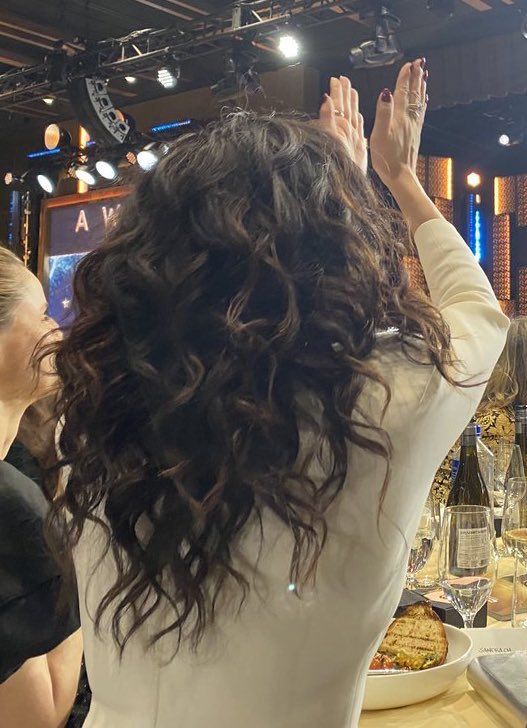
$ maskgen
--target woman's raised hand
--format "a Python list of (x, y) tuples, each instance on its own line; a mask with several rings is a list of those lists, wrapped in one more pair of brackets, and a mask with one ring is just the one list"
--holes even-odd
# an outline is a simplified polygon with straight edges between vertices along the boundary
[(352, 87), (350, 80), (346, 77), (340, 75), (340, 79), (330, 78), (330, 94), (326, 95), (320, 109), (318, 125), (329, 134), (341, 140), (346, 146), (353, 160), (360, 169), (366, 174), (368, 157), (367, 144), (364, 134), (364, 125), (363, 118), (359, 111), (359, 100), (357, 91)]
[(415, 174), (422, 130), (427, 104), (426, 86), (428, 73), (425, 69), (425, 59), (419, 59), (411, 63), (405, 64), (399, 73), (394, 94), (386, 88), (379, 96), (374, 127), (370, 140), (370, 149), (373, 168), (382, 180), (389, 188), (403, 175), (408, 172)]

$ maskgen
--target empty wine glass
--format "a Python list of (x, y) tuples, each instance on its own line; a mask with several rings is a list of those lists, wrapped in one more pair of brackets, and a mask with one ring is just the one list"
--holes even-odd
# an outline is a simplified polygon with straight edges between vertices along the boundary
[(518, 445), (502, 440), (498, 444), (494, 462), (494, 489), (498, 502), (503, 503), (503, 499), (507, 480), (511, 478), (521, 478), (525, 477), (523, 461), (521, 451)]
[(495, 547), (494, 530), (490, 507), (464, 505), (447, 507), (444, 513), (439, 555), (439, 579), (446, 597), (462, 617), (466, 628), (473, 627), (474, 617), (489, 599), (497, 574), (498, 555)]
[[(422, 513), (417, 531), (411, 547), (407, 568), (406, 589), (414, 589), (422, 585), (417, 580), (416, 574), (426, 565), (432, 552), (433, 548), (434, 542), (438, 535), (439, 510), (430, 494), (426, 502)], [(434, 582), (431, 580), (424, 586), (431, 586)]]

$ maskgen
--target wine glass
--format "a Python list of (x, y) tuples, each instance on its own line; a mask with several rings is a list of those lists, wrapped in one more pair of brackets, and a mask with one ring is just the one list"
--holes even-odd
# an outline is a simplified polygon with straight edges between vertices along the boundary
[[(434, 542), (438, 535), (439, 525), (438, 527), (439, 518), (438, 507), (433, 500), (432, 496), (429, 495), (425, 504), (420, 520), (417, 532), (414, 538), (410, 552), (407, 566), (406, 589), (414, 589), (422, 585), (416, 579), (417, 572), (424, 568), (428, 561), (433, 549)], [(430, 580), (425, 586), (431, 586), (434, 582)]]
[(520, 564), (527, 568), (527, 478), (522, 477), (510, 478), (507, 484), (503, 513), (502, 530), (502, 539), (507, 551), (515, 560), (512, 619), (514, 626), (522, 626), (527, 627), (527, 622), (523, 619), (519, 620), (517, 615), (518, 609), (518, 594), (525, 586), (525, 576), (520, 576)]
[(494, 488), (501, 505), (506, 484), (509, 478), (525, 477), (523, 461), (520, 447), (516, 444), (501, 440), (498, 444), (494, 462)]
[(498, 555), (495, 547), (494, 530), (490, 508), (483, 506), (460, 505), (447, 507), (444, 512), (439, 557), (439, 579), (446, 597), (463, 618), (465, 628), (473, 627), (474, 617), (489, 599), (497, 574)]

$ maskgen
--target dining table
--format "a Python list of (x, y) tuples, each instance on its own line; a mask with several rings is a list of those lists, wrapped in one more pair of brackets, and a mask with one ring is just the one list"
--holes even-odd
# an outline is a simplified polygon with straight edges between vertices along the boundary
[[(362, 712), (359, 723), (359, 728), (506, 728), (503, 719), (492, 710), (469, 683), (465, 672), (451, 686), (447, 691), (429, 700), (400, 708)], [(498, 578), (503, 578), (512, 574), (515, 565), (512, 558), (501, 557), (499, 564)], [(437, 549), (435, 548), (427, 566), (423, 570), (422, 575), (437, 576)], [(485, 629), (511, 629), (511, 621), (498, 621), (489, 616)], [(497, 547), (501, 549), (500, 539)]]

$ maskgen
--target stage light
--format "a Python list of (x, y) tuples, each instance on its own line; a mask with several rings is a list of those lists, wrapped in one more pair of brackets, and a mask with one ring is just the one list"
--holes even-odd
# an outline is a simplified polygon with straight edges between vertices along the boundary
[(167, 63), (157, 70), (157, 81), (166, 89), (174, 89), (177, 85), (181, 74), (181, 70), (179, 65), (175, 63)]
[(297, 39), (292, 35), (288, 34), (280, 36), (278, 43), (278, 48), (283, 55), (287, 59), (293, 59), (297, 58), (300, 54), (300, 45)]
[(93, 186), (96, 182), (96, 178), (92, 170), (86, 166), (83, 166), (76, 168), (74, 173), (76, 178), (81, 181), (88, 185)]
[(137, 157), (135, 153), (131, 151), (128, 151), (125, 157), (127, 161), (130, 165), (135, 165), (137, 161)]
[(53, 150), (62, 147), (67, 147), (71, 145), (71, 135), (67, 130), (54, 123), (46, 126), (44, 133), (44, 141), (45, 147), (49, 150)]
[(364, 42), (357, 46), (351, 48), (349, 52), (349, 62), (353, 68), (384, 66), (393, 64), (402, 58), (403, 54), (396, 31), (400, 24), (399, 18), (392, 13), (386, 4), (381, 3), (375, 13), (375, 39)]
[(503, 146), (507, 146), (510, 145), (510, 138), (508, 134), (501, 134), (498, 139), (498, 143)]
[(4, 184), (8, 186), (12, 184), (15, 180), (15, 175), (11, 172), (6, 172), (4, 176)]
[(126, 80), (128, 84), (134, 84), (137, 82), (137, 78), (133, 76), (125, 76), (125, 80)]
[(46, 96), (42, 98), (42, 100), (45, 104), (49, 106), (53, 105), (55, 101), (55, 97), (50, 95), (51, 96)]
[(52, 177), (46, 173), (42, 172), (38, 172), (36, 176), (37, 182), (41, 189), (50, 195), (55, 190), (56, 184)]
[(149, 171), (153, 169), (156, 165), (159, 160), (158, 154), (153, 149), (154, 144), (149, 144), (142, 150), (137, 154), (137, 162), (140, 167), (145, 171)]
[(113, 180), (117, 178), (118, 172), (115, 166), (109, 162), (104, 160), (98, 160), (95, 165), (95, 167), (100, 176), (108, 180)]
[(471, 172), (467, 174), (466, 181), (467, 185), (472, 188), (476, 188), (480, 186), (482, 181), (481, 175), (475, 172)]

